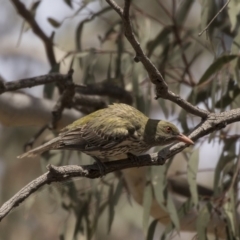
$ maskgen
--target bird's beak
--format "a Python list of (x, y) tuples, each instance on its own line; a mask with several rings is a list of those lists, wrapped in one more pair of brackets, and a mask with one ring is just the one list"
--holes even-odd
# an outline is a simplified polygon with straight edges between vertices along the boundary
[(177, 137), (178, 140), (185, 143), (190, 144), (192, 144), (193, 146), (194, 143), (191, 139), (186, 136), (182, 134), (179, 134)]

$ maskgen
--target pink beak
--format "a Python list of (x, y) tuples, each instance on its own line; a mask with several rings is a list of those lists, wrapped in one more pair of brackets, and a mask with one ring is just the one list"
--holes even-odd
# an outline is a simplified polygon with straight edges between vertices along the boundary
[(188, 144), (192, 144), (193, 146), (194, 143), (191, 139), (186, 136), (182, 134), (178, 134), (180, 135), (176, 138), (180, 141)]

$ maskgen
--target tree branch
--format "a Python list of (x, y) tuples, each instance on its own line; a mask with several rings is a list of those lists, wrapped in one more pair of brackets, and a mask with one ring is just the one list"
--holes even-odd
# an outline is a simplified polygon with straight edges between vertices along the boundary
[[(10, 91), (15, 91), (24, 88), (29, 88), (37, 86), (51, 83), (56, 82), (63, 82), (63, 83), (67, 81), (69, 77), (69, 74), (51, 73), (48, 74), (35, 77), (22, 79), (14, 81), (7, 82), (3, 82), (2, 80), (2, 84), (0, 86), (0, 94)], [(83, 85), (82, 88), (84, 87)]]
[(26, 9), (25, 5), (18, 0), (11, 0), (16, 9), (20, 16), (22, 16), (28, 23), (31, 27), (34, 33), (43, 41), (47, 56), (48, 59), (51, 66), (54, 67), (57, 63), (55, 57), (52, 40), (50, 36), (49, 38), (42, 30), (39, 26), (37, 22), (35, 21), (34, 17), (31, 13), (31, 12)]
[(62, 113), (65, 108), (71, 108), (73, 104), (73, 98), (75, 94), (75, 86), (73, 82), (72, 76), (73, 74), (73, 70), (70, 70), (67, 75), (68, 75), (67, 80), (63, 83), (64, 85), (63, 92), (56, 103), (53, 109), (52, 114), (53, 118), (52, 116), (51, 128), (55, 129), (57, 126), (57, 122), (61, 119)]
[(125, 0), (124, 8), (123, 9), (119, 6), (118, 6), (114, 0), (106, 0), (107, 3), (119, 14), (122, 19), (123, 24), (124, 28), (124, 32), (127, 39), (134, 49), (136, 54), (135, 61), (138, 62), (140, 61), (144, 66), (149, 76), (151, 81), (156, 87), (156, 98), (160, 98), (167, 99), (177, 104), (185, 110), (190, 113), (203, 118), (207, 118), (209, 112), (205, 110), (197, 108), (179, 96), (168, 90), (168, 86), (161, 74), (148, 57), (144, 53), (140, 45), (133, 32), (129, 15), (130, 4), (131, 0)]

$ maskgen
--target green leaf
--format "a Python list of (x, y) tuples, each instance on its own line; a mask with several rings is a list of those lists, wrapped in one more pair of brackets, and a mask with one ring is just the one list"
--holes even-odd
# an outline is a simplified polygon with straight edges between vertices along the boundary
[(222, 69), (223, 66), (238, 57), (238, 55), (225, 55), (221, 57), (220, 57), (215, 61), (211, 64), (202, 76), (198, 83), (198, 85), (199, 85), (207, 81), (213, 74)]
[(197, 218), (197, 229), (198, 239), (201, 240), (207, 240), (207, 229), (211, 215), (212, 206), (211, 203), (207, 203), (200, 211)]
[(194, 2), (195, 1), (189, 0), (184, 0), (186, 1), (181, 1), (181, 4), (177, 12), (176, 17), (176, 22), (179, 26), (183, 25), (185, 21), (187, 16), (188, 16), (188, 13), (191, 8), (191, 7)]
[(168, 108), (166, 104), (166, 101), (164, 99), (160, 98), (158, 100), (159, 106), (160, 104), (161, 109), (163, 112), (166, 119), (168, 119), (169, 113), (168, 112)]
[(166, 207), (167, 203), (167, 180), (166, 176), (169, 168), (170, 167), (173, 160), (173, 158), (171, 158), (167, 163), (161, 166), (156, 166), (152, 167), (152, 171), (153, 187), (155, 197), (160, 206), (167, 211)]
[[(184, 202), (178, 210), (177, 212), (178, 214), (179, 219), (181, 220), (181, 218), (182, 218), (189, 214), (189, 211), (192, 209), (193, 205), (192, 199), (188, 199), (188, 200)], [(161, 240), (162, 240), (166, 239), (167, 235), (172, 232), (172, 229), (173, 231), (175, 227), (173, 223), (172, 223), (168, 225), (165, 230), (161, 237)]]
[(64, 0), (64, 1), (70, 8), (74, 8), (72, 6), (72, 0)]
[(57, 20), (54, 19), (50, 17), (46, 19), (48, 20), (48, 21), (53, 27), (57, 28), (60, 27), (62, 23), (57, 21)]
[(147, 56), (150, 57), (156, 48), (166, 41), (168, 39), (168, 35), (172, 32), (172, 28), (171, 27), (167, 27), (163, 29), (159, 32), (159, 34), (155, 37), (156, 38), (150, 41), (146, 44), (147, 52), (148, 50)]
[(179, 232), (180, 229), (180, 224), (178, 215), (177, 210), (170, 194), (168, 192), (167, 203), (167, 209), (171, 219), (175, 227)]
[(144, 192), (143, 201), (143, 228), (144, 232), (147, 232), (150, 215), (150, 212), (153, 198), (153, 194), (152, 185), (150, 180), (151, 172), (151, 168), (149, 167), (147, 171), (146, 178), (146, 184)]
[(224, 141), (224, 147), (221, 155), (216, 167), (214, 177), (214, 188), (213, 186), (214, 191), (214, 195), (216, 196), (220, 193), (222, 192), (222, 186), (223, 188), (222, 180), (225, 176), (222, 175), (222, 172), (227, 164), (232, 161), (236, 158), (236, 153), (235, 155), (236, 149), (236, 140), (234, 139), (228, 139)]
[(190, 189), (192, 199), (195, 206), (199, 205), (198, 204), (198, 199), (197, 182), (197, 175), (199, 159), (199, 150), (195, 150), (190, 157), (188, 163), (187, 177)]
[(119, 179), (118, 184), (117, 184), (115, 192), (113, 196), (113, 201), (115, 205), (116, 206), (121, 196), (123, 188), (123, 183), (122, 179)]
[(181, 124), (181, 128), (182, 127), (184, 132), (189, 132), (189, 130), (187, 122), (187, 115), (185, 110), (181, 110), (180, 114), (179, 115), (179, 120)]
[[(233, 60), (230, 64), (230, 71), (231, 71), (233, 75), (233, 79), (237, 81), (239, 89), (240, 87), (240, 75), (239, 71), (240, 67), (239, 61), (240, 63), (240, 58), (238, 57), (237, 59)], [(240, 34), (237, 34), (233, 40), (233, 43), (231, 47), (231, 53), (238, 53), (240, 48), (240, 44), (239, 46), (240, 40)]]
[[(108, 233), (110, 233), (111, 228), (113, 221), (115, 213), (114, 207), (116, 206), (114, 205), (113, 201), (110, 201), (109, 204), (109, 213), (108, 228)], [(109, 192), (108, 197), (109, 199), (113, 199), (113, 194), (114, 188), (113, 183), (109, 188)]]
[[(230, 235), (236, 236), (236, 232), (235, 223), (237, 222), (236, 219), (236, 209), (235, 198), (234, 189), (235, 188), (231, 187), (228, 192), (229, 198), (228, 202), (227, 200), (223, 207), (225, 215), (228, 220), (228, 225), (227, 223), (228, 231), (232, 234)], [(235, 239), (234, 237), (233, 239)]]
[[(202, 9), (201, 14), (201, 30), (203, 30), (211, 20), (212, 20), (219, 10), (218, 8), (219, 4), (216, 4), (216, 1), (202, 0), (201, 9)], [(209, 36), (211, 40), (214, 32), (214, 29), (218, 26), (218, 22), (216, 18), (208, 27), (207, 31), (206, 32), (207, 36)]]
[(160, 205), (162, 208), (166, 209), (167, 189), (166, 190), (167, 184), (166, 176), (167, 170), (167, 166), (165, 165), (161, 165), (163, 166), (157, 166), (152, 169), (153, 173), (153, 183), (154, 193), (157, 201)]
[(221, 97), (219, 101), (216, 102), (215, 107), (218, 108), (225, 108), (229, 106), (238, 96), (240, 93), (240, 89), (233, 79), (230, 79), (228, 83), (227, 89), (225, 94)]
[(239, 14), (240, 7), (240, 3), (239, 0), (231, 0), (228, 4), (227, 8), (226, 8), (228, 12), (229, 19), (231, 23), (231, 30), (232, 32), (235, 28), (237, 23), (237, 18)]
[(154, 235), (156, 227), (159, 221), (160, 220), (156, 219), (152, 221), (148, 229), (147, 237), (146, 240), (153, 240), (154, 239)]
[(41, 0), (39, 1), (33, 2), (32, 6), (30, 7), (30, 11), (33, 16), (35, 16), (37, 8), (40, 6)]

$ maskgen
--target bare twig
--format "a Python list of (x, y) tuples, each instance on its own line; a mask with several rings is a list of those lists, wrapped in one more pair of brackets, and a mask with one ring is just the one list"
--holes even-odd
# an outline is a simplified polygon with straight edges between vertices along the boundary
[(66, 108), (71, 108), (73, 103), (73, 98), (75, 94), (75, 86), (73, 82), (72, 75), (73, 75), (73, 71), (72, 69), (68, 72), (66, 81), (61, 84), (64, 84), (63, 90), (64, 89), (62, 94), (59, 98), (52, 112), (53, 117), (52, 119), (51, 128), (55, 129), (57, 125), (57, 123), (60, 119), (62, 115), (63, 110)]
[(125, 0), (124, 8), (123, 9), (119, 6), (118, 6), (114, 0), (106, 0), (111, 7), (119, 14), (122, 19), (124, 30), (125, 35), (127, 39), (134, 49), (136, 54), (135, 61), (138, 62), (140, 61), (144, 66), (148, 74), (151, 81), (156, 87), (156, 98), (160, 98), (167, 99), (177, 104), (185, 110), (193, 114), (202, 118), (207, 118), (209, 112), (205, 110), (197, 108), (179, 96), (168, 90), (168, 86), (164, 80), (161, 74), (148, 57), (144, 53), (142, 49), (133, 32), (129, 16), (130, 0)]
[(17, 11), (26, 21), (31, 27), (34, 33), (43, 41), (48, 59), (51, 66), (53, 67), (57, 64), (54, 53), (53, 45), (51, 37), (49, 37), (45, 34), (36, 21), (30, 11), (26, 9), (25, 5), (18, 0), (11, 0)]
[(30, 88), (36, 86), (47, 84), (55, 82), (64, 82), (68, 79), (69, 75), (67, 74), (53, 73), (49, 73), (49, 74), (38, 76), (37, 77), (27, 78), (19, 80), (7, 82), (2, 82), (2, 84), (0, 87), (0, 94), (5, 92), (18, 90), (24, 88)]
[(35, 142), (41, 135), (45, 130), (49, 128), (49, 124), (45, 124), (44, 126), (40, 128), (38, 132), (25, 144), (24, 145), (24, 152), (25, 152), (29, 149), (27, 148), (32, 148), (34, 143), (35, 143)]
[[(76, 42), (77, 50), (81, 51), (82, 50), (81, 41), (81, 35), (85, 24), (92, 21), (94, 18), (99, 16), (107, 12), (112, 9), (109, 7), (105, 7), (107, 8), (104, 8), (99, 11), (94, 13), (89, 17), (86, 19), (82, 21), (81, 22), (78, 26), (76, 32), (76, 40), (75, 40)], [(79, 59), (79, 60), (81, 64), (81, 59)]]
[(209, 27), (212, 23), (217, 17), (224, 9), (229, 4), (230, 0), (228, 0), (224, 5), (217, 13), (208, 24), (198, 35), (199, 36), (201, 36), (204, 32), (208, 30)]

